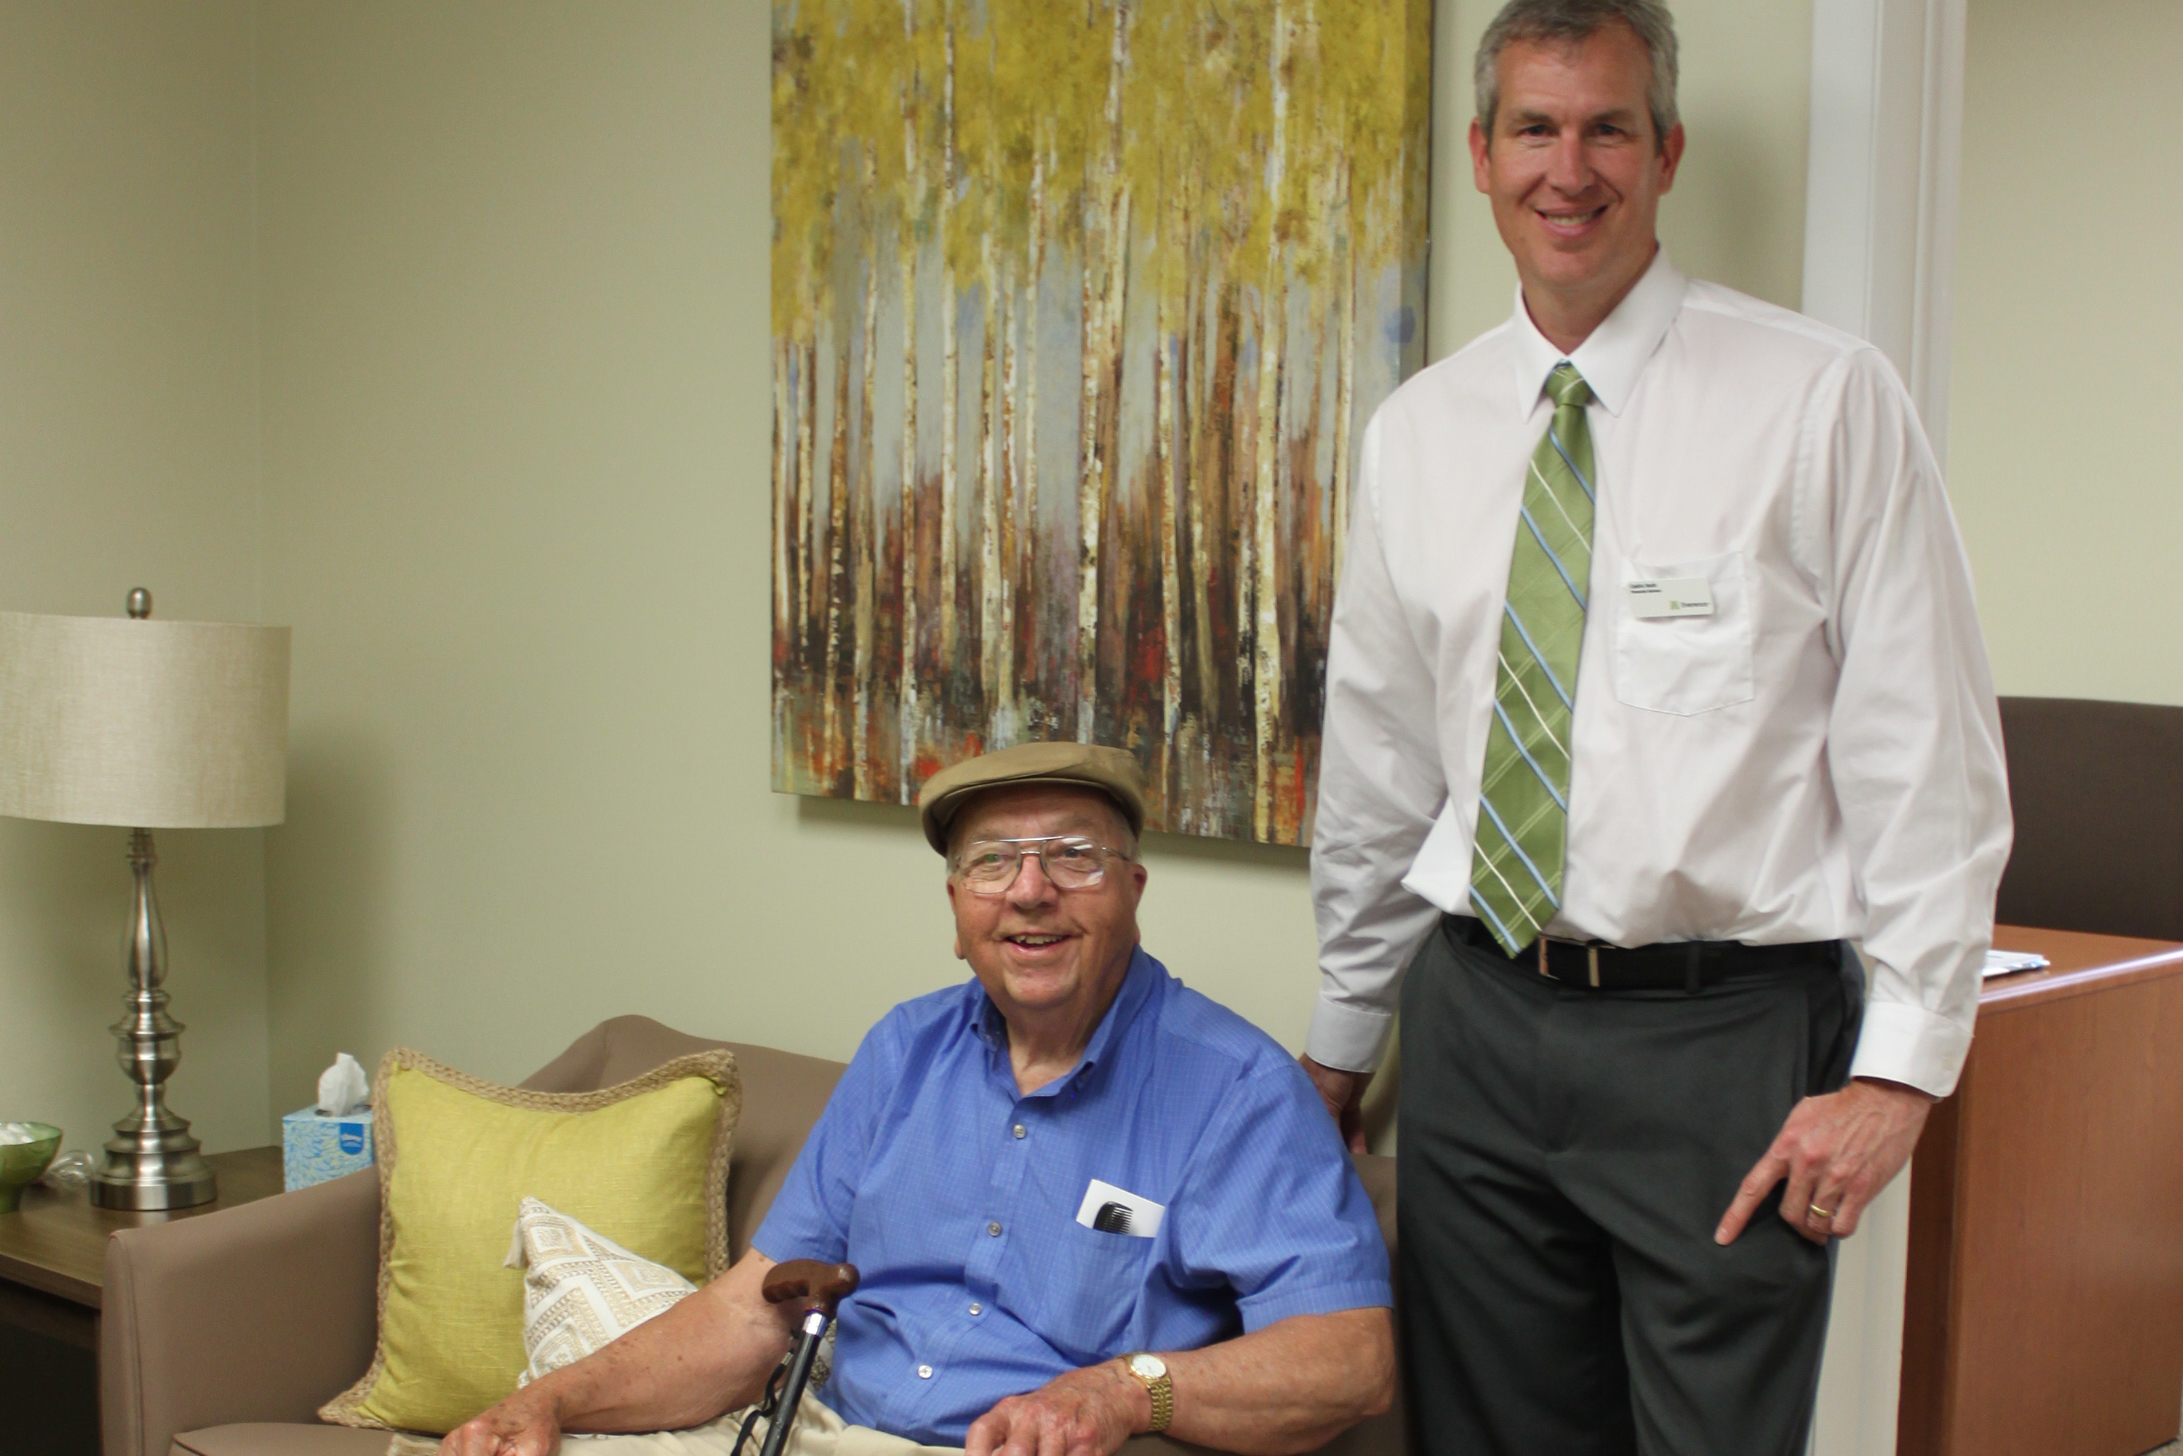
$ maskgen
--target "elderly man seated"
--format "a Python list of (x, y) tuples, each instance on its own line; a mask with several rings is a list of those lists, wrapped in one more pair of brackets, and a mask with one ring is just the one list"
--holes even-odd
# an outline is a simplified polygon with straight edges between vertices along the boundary
[[(932, 777), (920, 799), (926, 836), (946, 857), (957, 950), (976, 980), (900, 1004), (866, 1036), (745, 1256), (723, 1278), (589, 1358), (535, 1382), (446, 1438), (449, 1456), (547, 1456), (563, 1431), (634, 1432), (697, 1427), (755, 1399), (792, 1339), (795, 1309), (764, 1302), (761, 1281), (774, 1262), (806, 1258), (857, 1264), (862, 1286), (842, 1304), (827, 1404), (840, 1416), (828, 1429), (1013, 1456), (1107, 1456), (1133, 1434), (1166, 1429), (1180, 1439), (1247, 1454), (1308, 1451), (1392, 1400), (1393, 1351), (1387, 1257), (1370, 1205), (1319, 1099), (1297, 1063), (1250, 1023), (1183, 985), (1138, 946), (1136, 911), (1147, 877), (1135, 854), (1145, 808), (1136, 760), (1119, 749), (1031, 743), (960, 763)], [(888, 954), (887, 927), (873, 926), (874, 955)]]

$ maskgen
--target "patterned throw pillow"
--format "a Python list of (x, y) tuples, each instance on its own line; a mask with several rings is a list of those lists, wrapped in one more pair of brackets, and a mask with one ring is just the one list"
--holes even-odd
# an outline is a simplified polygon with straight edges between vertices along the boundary
[(640, 1257), (533, 1197), (521, 1200), (514, 1237), (504, 1266), (523, 1271), (525, 1294), (523, 1338), (528, 1364), (518, 1383), (522, 1385), (587, 1356), (696, 1291), (696, 1286), (669, 1267)]

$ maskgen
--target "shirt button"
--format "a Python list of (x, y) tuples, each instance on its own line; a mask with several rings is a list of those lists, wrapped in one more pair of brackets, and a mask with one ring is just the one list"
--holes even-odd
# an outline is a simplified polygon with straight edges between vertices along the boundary
[(916, 1368), (918, 1376), (922, 1379), (928, 1379), (932, 1378), (934, 1372), (933, 1367), (928, 1364), (922, 1364)]
[(983, 1306), (981, 1302), (972, 1301), (968, 1307), (969, 1315), (976, 1316), (982, 1315)]
[(1018, 1123), (1012, 1127), (1012, 1133), (1015, 1138), (1020, 1140), (1026, 1137), (1027, 1133), (1026, 1127), (1022, 1124)]
[(987, 1228), (988, 1235), (998, 1237), (1003, 1229), (998, 1221), (988, 1223)]

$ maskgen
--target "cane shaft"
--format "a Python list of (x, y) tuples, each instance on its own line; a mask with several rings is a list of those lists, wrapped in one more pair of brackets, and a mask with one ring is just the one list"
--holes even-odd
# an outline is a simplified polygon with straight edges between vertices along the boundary
[(811, 1370), (829, 1321), (825, 1311), (814, 1309), (806, 1314), (777, 1410), (770, 1421), (760, 1456), (782, 1456), (789, 1433), (794, 1424)]

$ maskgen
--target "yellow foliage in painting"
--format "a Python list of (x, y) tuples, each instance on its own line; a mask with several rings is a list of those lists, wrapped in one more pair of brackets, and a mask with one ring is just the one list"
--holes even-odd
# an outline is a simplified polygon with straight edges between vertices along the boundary
[(1326, 633), (1362, 420), (1420, 360), (1431, 0), (776, 0), (773, 35), (775, 785), (789, 791), (909, 801), (923, 777), (956, 756), (1028, 738), (1078, 737), (1130, 746), (1147, 764), (1157, 827), (1292, 843), (1308, 837)]

